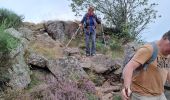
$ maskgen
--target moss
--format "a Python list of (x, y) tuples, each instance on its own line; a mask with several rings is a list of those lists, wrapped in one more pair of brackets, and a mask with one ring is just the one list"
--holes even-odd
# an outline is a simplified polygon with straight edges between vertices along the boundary
[(25, 89), (29, 90), (33, 88), (35, 86), (39, 84), (40, 84), (41, 81), (37, 78), (35, 74), (34, 73), (30, 75), (31, 81), (27, 88)]

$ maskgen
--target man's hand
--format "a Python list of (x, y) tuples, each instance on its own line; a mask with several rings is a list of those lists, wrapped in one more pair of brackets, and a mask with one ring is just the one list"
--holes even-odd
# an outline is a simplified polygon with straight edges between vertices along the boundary
[(121, 92), (122, 98), (124, 100), (129, 100), (129, 98), (132, 92), (130, 89), (131, 88), (123, 88)]
[(80, 22), (79, 27), (82, 28), (82, 24)]

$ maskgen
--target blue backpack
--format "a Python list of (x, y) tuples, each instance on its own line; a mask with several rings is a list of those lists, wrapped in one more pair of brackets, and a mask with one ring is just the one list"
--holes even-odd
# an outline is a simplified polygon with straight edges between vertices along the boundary
[[(97, 23), (100, 24), (101, 22), (97, 17), (95, 14), (91, 16), (87, 15), (89, 14), (87, 13), (85, 14), (84, 25), (86, 29), (88, 26), (95, 26), (96, 28)], [(93, 18), (91, 19), (90, 17), (91, 17)], [(94, 25), (91, 25), (92, 24)]]

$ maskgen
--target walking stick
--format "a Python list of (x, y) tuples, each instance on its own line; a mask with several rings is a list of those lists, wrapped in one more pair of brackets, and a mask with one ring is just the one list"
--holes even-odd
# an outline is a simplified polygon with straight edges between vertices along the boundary
[(68, 46), (72, 40), (77, 34), (80, 28), (80, 26), (79, 26), (75, 33), (73, 35), (69, 42), (68, 43), (67, 42), (66, 49)]
[(101, 29), (103, 38), (104, 46), (106, 47), (105, 37), (103, 29), (103, 25), (101, 23)]

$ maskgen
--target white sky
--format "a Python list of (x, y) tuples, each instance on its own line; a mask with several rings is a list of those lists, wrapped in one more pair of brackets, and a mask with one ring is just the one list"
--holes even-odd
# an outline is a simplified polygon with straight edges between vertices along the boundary
[[(35, 23), (44, 21), (49, 20), (81, 20), (81, 18), (79, 17), (75, 17), (74, 14), (69, 6), (70, 2), (69, 0), (0, 0), (0, 8), (6, 8), (11, 10), (15, 12), (20, 15), (24, 15), (25, 17), (24, 21), (26, 21), (35, 22)], [(170, 15), (169, 10), (170, 0), (151, 0), (149, 1), (154, 2), (160, 4), (155, 8), (159, 11), (157, 12), (163, 17), (156, 19), (155, 23), (151, 23), (148, 28), (148, 29), (145, 30), (142, 35), (142, 38), (147, 41), (151, 41), (160, 39), (163, 34), (167, 31), (170, 30)]]

